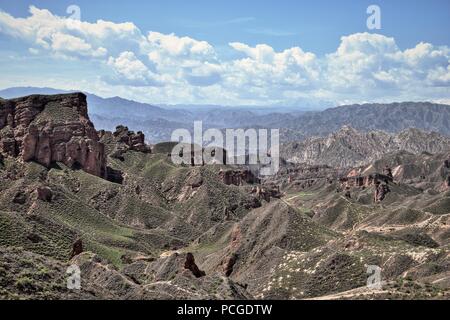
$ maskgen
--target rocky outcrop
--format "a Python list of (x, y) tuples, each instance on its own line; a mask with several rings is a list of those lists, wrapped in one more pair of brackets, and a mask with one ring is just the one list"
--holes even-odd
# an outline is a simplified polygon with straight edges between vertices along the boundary
[(282, 144), (280, 148), (280, 153), (288, 162), (299, 163), (304, 163), (312, 165), (327, 165), (339, 168), (345, 168), (366, 165), (376, 160), (389, 153), (401, 151), (406, 151), (415, 154), (419, 154), (426, 152), (433, 154), (443, 152), (445, 152), (450, 149), (450, 138), (435, 132), (426, 132), (416, 129), (408, 129), (396, 134), (380, 131), (364, 132), (356, 130), (348, 126), (343, 126), (340, 130), (326, 136), (308, 138), (302, 141)]
[(191, 253), (187, 253), (186, 258), (184, 265), (184, 268), (190, 270), (195, 277), (199, 278), (207, 275), (206, 274), (206, 273), (198, 268), (197, 264), (196, 266), (194, 255)]
[(49, 202), (52, 200), (53, 194), (51, 189), (47, 187), (40, 187), (36, 188), (35, 192), (37, 199), (47, 202)]
[(100, 142), (96, 131), (88, 116), (86, 97), (83, 93), (74, 93), (48, 96), (35, 95), (9, 100), (0, 100), (0, 153), (15, 157), (19, 157), (24, 161), (35, 161), (49, 168), (54, 162), (60, 162), (74, 169), (81, 169), (89, 173), (104, 178), (106, 165), (104, 146)]
[(240, 186), (244, 184), (245, 183), (252, 184), (261, 183), (260, 179), (255, 176), (250, 170), (220, 170), (219, 175), (220, 178), (224, 184), (229, 185), (233, 185)]
[(271, 198), (275, 198), (278, 199), (282, 197), (283, 195), (280, 191), (280, 190), (279, 186), (267, 185), (263, 187), (257, 186), (252, 188), (251, 193), (255, 195), (258, 200), (265, 200), (266, 202), (270, 202)]
[(447, 176), (445, 179), (445, 184), (444, 182), (445, 187), (450, 188), (450, 171), (449, 173), (450, 165), (450, 159), (446, 159), (443, 166), (445, 170), (446, 170), (448, 175)]
[(238, 254), (234, 253), (227, 259), (224, 265), (224, 268), (223, 268), (225, 276), (228, 277), (232, 274), (234, 266), (236, 263), (238, 258)]
[(27, 196), (26, 192), (20, 190), (16, 192), (13, 198), (13, 203), (18, 204), (25, 204), (27, 200)]
[(81, 239), (77, 239), (73, 244), (72, 246), (72, 250), (70, 255), (70, 259), (74, 258), (76, 256), (81, 255), (79, 254), (83, 253), (83, 244)]
[(390, 190), (387, 184), (380, 183), (379, 180), (376, 184), (375, 192), (374, 197), (374, 201), (376, 202), (380, 202), (384, 200), (386, 196), (390, 191)]
[(353, 171), (347, 176), (339, 179), (340, 184), (343, 189), (347, 188), (358, 187), (369, 187), (373, 185), (377, 185), (378, 183), (383, 182), (387, 184), (393, 181), (392, 177), (387, 175), (375, 173), (376, 174), (362, 175), (352, 175)]
[(101, 130), (99, 132), (100, 141), (105, 142), (105, 144), (112, 143), (115, 149), (111, 150), (110, 156), (123, 161), (123, 154), (130, 150), (147, 153), (151, 153), (151, 147), (145, 143), (145, 135), (140, 131), (136, 133), (130, 130), (126, 126), (119, 125), (113, 133), (109, 131)]
[(107, 180), (115, 183), (122, 184), (124, 179), (123, 174), (120, 170), (117, 170), (112, 168), (108, 166), (106, 169), (106, 178)]
[(389, 166), (386, 166), (383, 171), (383, 174), (392, 179), (392, 180), (394, 179), (393, 175), (392, 170)]
[(134, 131), (130, 131), (127, 127), (121, 125), (116, 127), (116, 131), (113, 134), (117, 141), (124, 143), (132, 150), (144, 152), (149, 152), (151, 151), (145, 143), (145, 138), (144, 134), (140, 131), (134, 134)]

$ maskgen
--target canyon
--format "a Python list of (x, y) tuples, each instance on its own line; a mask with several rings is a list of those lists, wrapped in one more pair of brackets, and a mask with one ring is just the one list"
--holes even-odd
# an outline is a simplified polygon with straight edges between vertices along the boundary
[[(144, 133), (118, 124), (114, 130), (96, 130), (89, 116), (86, 96), (80, 92), (54, 95), (36, 95), (0, 101), (0, 298), (51, 299), (317, 299), (324, 297), (359, 299), (368, 296), (378, 299), (448, 299), (450, 283), (449, 229), (450, 223), (450, 145), (446, 135), (411, 129), (395, 134), (380, 131), (360, 132), (348, 126), (328, 135), (284, 144), (279, 173), (262, 178), (254, 166), (221, 164), (173, 164), (170, 155), (173, 142), (149, 144)], [(379, 265), (386, 283), (380, 291), (374, 292), (366, 287), (368, 265)], [(70, 265), (78, 265), (82, 274), (82, 290), (74, 292), (65, 287), (65, 272)]]

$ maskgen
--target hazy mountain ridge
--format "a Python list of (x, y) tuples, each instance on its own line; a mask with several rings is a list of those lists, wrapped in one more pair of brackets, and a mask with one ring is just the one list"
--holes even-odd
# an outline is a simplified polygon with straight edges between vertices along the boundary
[[(25, 97), (2, 102), (0, 109), (0, 274), (0, 299), (22, 298), (149, 299), (265, 299), (345, 298), (414, 299), (448, 299), (450, 284), (449, 228), (450, 224), (450, 152), (417, 155), (403, 151), (386, 154), (391, 144), (417, 152), (423, 149), (439, 152), (448, 142), (448, 138), (436, 133), (425, 133), (413, 128), (394, 136), (383, 132), (363, 133), (346, 127), (317, 144), (322, 148), (330, 147), (329, 156), (346, 157), (333, 151), (368, 152), (376, 146), (382, 158), (363, 167), (341, 169), (325, 166), (283, 163), (277, 175), (258, 180), (246, 166), (214, 165), (176, 165), (170, 158), (171, 142), (148, 147), (141, 132), (135, 133), (122, 126), (114, 132), (96, 131), (89, 119), (85, 94), (74, 94)], [(72, 295), (65, 285), (65, 269), (72, 264), (78, 265), (83, 275), (81, 292)], [(376, 265), (383, 269), (383, 289), (375, 293), (367, 287), (367, 265)]]
[(403, 102), (401, 103), (353, 105), (342, 106), (325, 110), (317, 113), (306, 113), (300, 116), (281, 122), (275, 122), (270, 124), (271, 127), (279, 127), (302, 133), (305, 137), (316, 136), (323, 136), (339, 130), (343, 126), (347, 125), (361, 131), (383, 130), (387, 132), (396, 133), (409, 128), (415, 128), (427, 131), (434, 131), (448, 135), (450, 134), (450, 106), (428, 102)]
[(373, 131), (367, 132), (359, 131), (347, 126), (343, 126), (340, 130), (325, 137), (316, 137), (308, 138), (303, 141), (283, 144), (281, 148), (281, 155), (287, 160), (291, 162), (313, 164), (327, 165), (335, 167), (348, 167), (364, 165), (380, 158), (386, 154), (399, 151), (406, 151), (415, 154), (419, 154), (423, 152), (434, 153), (438, 153), (450, 150), (450, 137), (445, 136), (435, 132), (430, 133), (417, 129), (407, 129), (397, 134), (393, 134), (382, 131)]
[[(89, 106), (89, 114), (98, 129), (113, 130), (118, 122), (127, 126), (132, 130), (144, 132), (149, 142), (156, 143), (169, 140), (174, 129), (183, 128), (193, 132), (193, 121), (202, 120), (204, 128), (279, 128), (281, 142), (292, 142), (301, 141), (309, 137), (325, 136), (339, 130), (344, 126), (350, 126), (360, 131), (367, 132), (375, 130), (381, 130), (391, 133), (398, 133), (409, 128), (415, 128), (427, 131), (434, 131), (446, 135), (450, 135), (450, 106), (428, 102), (408, 102), (384, 104), (370, 104), (341, 106), (320, 111), (305, 111), (301, 108), (280, 108), (278, 113), (276, 107), (237, 107), (205, 106), (159, 106), (127, 100), (119, 97), (103, 98), (92, 94), (86, 93)], [(34, 93), (39, 94), (46, 94), (65, 93), (70, 92), (48, 88), (22, 88), (18, 87), (0, 90), (0, 96), (7, 98), (22, 96)]]
[[(268, 123), (277, 120), (281, 122), (288, 118), (292, 118), (291, 113), (269, 113), (262, 107), (236, 107), (214, 106), (169, 106), (160, 107), (150, 104), (124, 99), (120, 97), (104, 98), (85, 92), (89, 106), (89, 114), (98, 129), (113, 130), (118, 123), (128, 126), (131, 130), (142, 131), (146, 136), (149, 142), (156, 143), (170, 140), (171, 134), (175, 129), (183, 128), (193, 132), (193, 121), (203, 121), (204, 128), (244, 128), (249, 126), (266, 127)], [(0, 96), (8, 99), (35, 94), (54, 94), (69, 93), (74, 91), (61, 90), (50, 88), (17, 87), (0, 90)], [(300, 110), (294, 111), (294, 108), (280, 108), (280, 110), (292, 110), (295, 115), (304, 112)], [(270, 107), (271, 112), (277, 108)]]

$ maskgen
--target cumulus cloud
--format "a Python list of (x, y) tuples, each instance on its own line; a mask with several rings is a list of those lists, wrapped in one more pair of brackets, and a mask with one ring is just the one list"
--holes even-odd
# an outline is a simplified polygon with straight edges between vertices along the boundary
[(80, 54), (84, 56), (103, 57), (109, 52), (117, 51), (118, 44), (129, 46), (138, 46), (139, 41), (143, 38), (138, 28), (131, 23), (125, 23), (117, 24), (100, 20), (95, 23), (91, 23), (60, 17), (53, 15), (50, 11), (30, 6), (30, 16), (26, 18), (15, 18), (5, 12), (0, 12), (0, 29), (2, 33), (24, 40), (29, 44), (39, 48), (49, 50), (55, 53), (65, 53), (75, 56)]
[(194, 39), (187, 37), (178, 37), (173, 34), (165, 35), (161, 33), (157, 32), (149, 32), (148, 37), (149, 45), (169, 55), (179, 57), (187, 57), (200, 56), (208, 57), (214, 53), (214, 49), (208, 42), (204, 41), (198, 41)]
[(143, 95), (146, 87), (153, 97), (158, 96), (170, 103), (188, 102), (194, 103), (259, 104), (293, 104), (302, 103), (307, 99), (356, 102), (389, 99), (399, 100), (406, 99), (450, 99), (450, 48), (423, 42), (404, 50), (399, 48), (394, 38), (372, 33), (359, 33), (343, 36), (335, 52), (320, 56), (297, 47), (278, 51), (267, 44), (252, 46), (239, 42), (233, 42), (228, 45), (240, 56), (233, 59), (221, 60), (216, 49), (208, 42), (174, 34), (165, 34), (155, 31), (143, 32), (131, 22), (117, 23), (101, 20), (91, 23), (57, 16), (47, 10), (30, 6), (30, 16), (23, 18), (14, 17), (0, 10), (0, 33), (22, 40), (29, 48), (26, 54), (34, 56), (51, 53), (56, 58), (61, 57), (92, 61), (108, 69), (109, 73), (100, 75), (106, 86), (112, 86), (111, 91), (119, 90)]
[(61, 52), (68, 52), (88, 56), (90, 55), (94, 57), (101, 57), (107, 55), (107, 51), (104, 47), (99, 47), (95, 49), (83, 39), (67, 34), (58, 32), (51, 35), (51, 47), (54, 51)]
[(277, 52), (270, 46), (262, 44), (251, 47), (244, 43), (230, 43), (231, 47), (245, 55), (244, 58), (232, 61), (227, 66), (228, 73), (226, 74), (224, 86), (229, 90), (237, 91), (240, 99), (244, 100), (248, 103), (254, 103), (255, 97), (265, 100), (268, 104), (282, 103), (287, 100), (292, 101), (292, 95), (288, 98), (289, 92), (297, 90), (301, 91), (312, 90), (317, 86), (320, 74), (320, 67), (318, 59), (313, 53), (305, 52), (300, 48), (296, 47), (279, 52)]
[(331, 89), (337, 91), (363, 93), (375, 92), (382, 89), (392, 94), (414, 88), (423, 90), (434, 85), (436, 81), (446, 81), (446, 70), (449, 65), (450, 54), (448, 46), (438, 48), (428, 43), (420, 43), (414, 47), (403, 51), (399, 49), (393, 38), (377, 34), (359, 33), (348, 36), (342, 37), (340, 45), (336, 52), (328, 55), (324, 62), (326, 68), (324, 73)]
[(115, 72), (117, 78), (104, 78), (108, 81), (114, 84), (121, 83), (125, 83), (129, 85), (138, 86), (158, 86), (162, 84), (160, 77), (149, 70), (145, 64), (137, 58), (135, 54), (129, 51), (125, 51), (120, 54), (117, 58), (110, 57), (107, 63)]

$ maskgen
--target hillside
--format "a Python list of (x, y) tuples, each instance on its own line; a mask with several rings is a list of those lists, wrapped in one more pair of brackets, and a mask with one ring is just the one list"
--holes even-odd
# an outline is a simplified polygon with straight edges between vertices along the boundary
[[(277, 175), (259, 181), (246, 167), (222, 165), (191, 166), (173, 164), (168, 154), (171, 144), (146, 145), (143, 133), (120, 126), (113, 132), (95, 130), (87, 112), (86, 95), (80, 93), (48, 96), (32, 96), (0, 101), (0, 298), (53, 299), (303, 299), (326, 297), (356, 299), (372, 298), (409, 299), (448, 299), (450, 283), (450, 152), (444, 152), (447, 138), (411, 130), (388, 140), (417, 151), (425, 146), (431, 153), (414, 154), (403, 151), (387, 153), (365, 165), (344, 169), (331, 166), (285, 164)], [(82, 290), (76, 294), (63, 286), (68, 265), (78, 265), (82, 274)], [(375, 291), (367, 288), (367, 269), (371, 264), (382, 268), (383, 288)], [(338, 136), (357, 135), (362, 147), (371, 136), (346, 128)], [(80, 161), (94, 150), (99, 151), (94, 172), (90, 161)], [(28, 153), (27, 135), (35, 138), (35, 153)], [(432, 140), (414, 144), (417, 136)]]
[(347, 126), (343, 126), (340, 130), (325, 137), (318, 137), (308, 138), (302, 141), (283, 144), (280, 151), (281, 154), (287, 161), (301, 163), (323, 165), (327, 165), (335, 167), (351, 167), (363, 165), (370, 163), (382, 157), (383, 155), (399, 151), (406, 151), (414, 154), (427, 153), (440, 153), (450, 150), (450, 137), (439, 134), (435, 132), (425, 132), (418, 129), (406, 129), (397, 134), (392, 134), (381, 131), (373, 131), (367, 132), (359, 131)]
[[(201, 120), (205, 129), (210, 128), (280, 128), (281, 142), (298, 142), (310, 137), (326, 136), (340, 130), (344, 126), (349, 126), (361, 132), (382, 131), (389, 133), (398, 133), (410, 128), (414, 128), (429, 132), (433, 131), (445, 135), (450, 135), (450, 106), (427, 102), (408, 102), (384, 104), (371, 104), (342, 106), (319, 111), (307, 111), (300, 106), (296, 108), (279, 108), (271, 106), (251, 107), (197, 106), (157, 106), (124, 99), (119, 97), (109, 98), (102, 98), (92, 94), (86, 93), (89, 106), (89, 114), (97, 129), (114, 130), (117, 124), (125, 125), (135, 131), (142, 131), (146, 136), (148, 142), (155, 143), (169, 140), (174, 129), (183, 128), (193, 131), (193, 121)], [(64, 91), (48, 88), (18, 88), (0, 90), (0, 97), (9, 98), (32, 94), (43, 94), (68, 93)]]
[[(391, 133), (397, 133), (409, 128), (414, 128), (426, 131), (434, 131), (446, 135), (450, 135), (450, 106), (426, 102), (404, 102), (400, 103), (352, 105), (342, 106), (325, 110), (317, 113), (309, 113), (279, 122), (273, 122), (269, 126), (284, 128), (285, 133), (292, 131), (305, 137), (318, 136), (324, 136), (339, 130), (343, 126), (350, 126), (358, 130), (366, 132), (377, 130), (382, 130)], [(291, 137), (285, 134), (285, 140), (293, 141)]]

